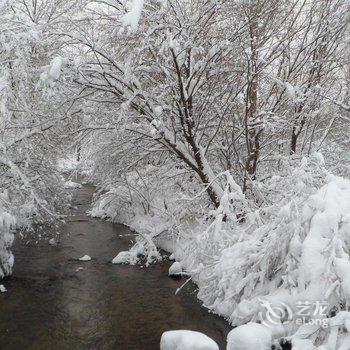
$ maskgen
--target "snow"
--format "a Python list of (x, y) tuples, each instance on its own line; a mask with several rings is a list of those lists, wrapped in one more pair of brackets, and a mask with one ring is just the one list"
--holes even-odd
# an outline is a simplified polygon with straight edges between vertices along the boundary
[[(284, 255), (283, 282), (278, 289), (278, 274), (274, 277), (276, 281), (271, 281), (250, 290), (250, 296), (242, 298), (229, 317), (237, 324), (241, 324), (253, 319), (261, 309), (259, 296), (265, 298), (270, 304), (272, 309), (277, 309), (282, 301), (290, 307), (290, 313), (296, 317), (298, 310), (296, 306), (299, 301), (306, 301), (311, 305), (322, 300), (327, 306), (327, 310), (339, 308), (339, 300), (350, 303), (350, 259), (347, 245), (350, 235), (350, 228), (348, 224), (348, 219), (350, 211), (350, 181), (333, 175), (327, 175), (326, 184), (302, 201), (299, 207), (300, 217), (293, 216), (298, 212), (290, 206), (281, 206), (277, 215), (288, 223), (287, 218), (291, 217), (290, 245), (285, 248), (290, 251)], [(246, 238), (244, 242), (238, 242), (231, 247), (222, 251), (220, 262), (216, 271), (221, 277), (220, 284), (226, 286), (225, 294), (232, 298), (231, 290), (239, 290), (253, 281), (253, 271), (250, 267), (250, 274), (243, 278), (236, 272), (244, 267), (246, 255), (251, 259), (255, 256), (259, 256), (262, 247), (258, 240), (254, 242), (254, 236), (260, 231), (256, 231), (250, 238)], [(324, 343), (333, 342), (335, 330), (326, 327), (312, 326), (312, 322), (318, 320), (327, 325), (327, 315), (317, 314), (311, 314), (307, 320), (310, 324), (304, 324), (294, 329), (290, 338), (295, 349), (309, 348), (315, 349), (316, 339), (323, 339)], [(245, 340), (245, 334), (253, 334), (264, 340), (263, 345), (270, 344), (271, 333), (266, 333), (264, 326), (248, 323), (235, 329), (230, 333), (229, 342), (233, 346), (227, 350), (238, 348), (265, 349), (252, 343), (258, 343), (258, 339), (247, 336)], [(341, 329), (346, 322), (348, 315), (339, 313), (331, 321)], [(229, 304), (225, 300), (216, 301), (215, 310), (221, 313), (227, 312)], [(283, 243), (283, 239), (279, 235), (266, 241), (269, 246), (275, 239), (281, 247)], [(269, 254), (277, 260), (277, 245)], [(235, 266), (234, 272), (226, 275), (228, 266)], [(333, 345), (329, 345), (329, 349), (339, 349)], [(289, 328), (286, 324), (283, 330), (287, 332)], [(259, 230), (265, 232), (262, 225)], [(199, 287), (203, 289), (202, 281)], [(273, 338), (277, 335), (272, 332)], [(283, 232), (288, 232), (286, 227)]]
[(88, 255), (85, 255), (83, 256), (77, 260), (81, 261), (90, 261), (91, 259), (92, 258)]
[(271, 329), (261, 324), (251, 322), (244, 325), (238, 327), (230, 331), (227, 337), (227, 350), (266, 350), (271, 348), (272, 344), (272, 334)]
[(315, 152), (314, 155), (320, 165), (324, 166), (325, 164), (325, 160), (323, 154), (319, 152)]
[(1, 293), (5, 293), (7, 290), (3, 284), (0, 284), (0, 291)]
[(121, 20), (124, 26), (130, 26), (133, 31), (136, 31), (137, 29), (143, 7), (144, 0), (132, 0), (129, 11), (121, 18)]
[(161, 338), (160, 345), (160, 350), (219, 350), (219, 348), (215, 341), (210, 338), (204, 334), (199, 332), (186, 330), (175, 330), (173, 331), (168, 331), (163, 333)]
[(129, 251), (123, 251), (119, 252), (115, 258), (113, 258), (112, 263), (115, 264), (124, 264), (135, 265), (139, 263), (140, 261), (139, 257), (140, 258), (144, 253), (144, 246), (141, 244), (136, 243)]
[(80, 188), (83, 186), (80, 184), (75, 182), (68, 180), (70, 181), (66, 181), (64, 184), (64, 188), (69, 189), (73, 189)]
[(293, 100), (295, 100), (296, 96), (296, 92), (294, 86), (293, 87), (290, 83), (286, 82), (285, 84), (286, 88), (286, 92), (289, 98)]
[(130, 257), (131, 255), (129, 251), (121, 251), (123, 252), (119, 252), (116, 257), (113, 258), (112, 263), (113, 264), (125, 264), (130, 263)]
[[(350, 213), (350, 181), (332, 176), (328, 178), (329, 182), (318, 191), (315, 195), (311, 196), (306, 205), (309, 211), (313, 211), (313, 215), (310, 221), (309, 232), (303, 243), (300, 262), (299, 274), (300, 276), (299, 283), (309, 290), (307, 291), (318, 294), (316, 290), (320, 287), (320, 283), (327, 283), (324, 277), (324, 272), (329, 270), (331, 261), (337, 275), (340, 279), (344, 293), (350, 297), (349, 290), (350, 287), (349, 280), (344, 272), (350, 267), (350, 262), (348, 254), (344, 250), (344, 245), (341, 239), (342, 234), (348, 234), (347, 230), (342, 224), (344, 217)], [(344, 232), (340, 229), (344, 227)]]
[(156, 106), (154, 109), (155, 114), (158, 116), (160, 116), (162, 114), (163, 110), (161, 106)]
[[(136, 214), (132, 222), (126, 222), (123, 217), (118, 217), (118, 222), (121, 222), (130, 227), (130, 229), (139, 233), (137, 236), (137, 241), (133, 247), (128, 251), (119, 253), (112, 261), (115, 264), (122, 263), (134, 265), (139, 263), (141, 256), (147, 256), (146, 266), (158, 260), (161, 260), (161, 256), (154, 241), (151, 237), (157, 237), (166, 232), (169, 227), (170, 222), (164, 222), (155, 216), (154, 218), (150, 217), (143, 212), (142, 212)], [(114, 191), (110, 191), (100, 200), (96, 202), (94, 207), (89, 213), (94, 217), (112, 218), (116, 221), (115, 207), (109, 207), (109, 209), (106, 213), (106, 208), (111, 203), (110, 199), (114, 197)], [(120, 209), (123, 210), (125, 215), (129, 215), (129, 208), (124, 207)]]
[(55, 238), (51, 238), (49, 241), (49, 244), (53, 246), (57, 244)]
[(58, 160), (58, 167), (60, 171), (65, 172), (71, 172), (77, 169), (78, 165), (78, 162), (74, 156), (70, 156), (70, 157)]
[(315, 347), (309, 339), (293, 339), (292, 345), (292, 349), (295, 350), (315, 350)]
[(17, 221), (15, 217), (7, 212), (2, 211), (1, 204), (1, 200), (7, 200), (7, 193), (2, 193), (4, 194), (0, 194), (0, 278), (11, 274), (14, 261), (14, 257), (10, 249), (14, 240), (14, 236), (12, 230), (16, 227)]
[(61, 70), (66, 61), (65, 59), (59, 56), (57, 57), (55, 57), (51, 62), (49, 71), (49, 75), (52, 79), (57, 80), (59, 79), (61, 74)]
[(182, 266), (180, 262), (175, 262), (170, 266), (168, 275), (171, 276), (177, 276), (182, 274)]

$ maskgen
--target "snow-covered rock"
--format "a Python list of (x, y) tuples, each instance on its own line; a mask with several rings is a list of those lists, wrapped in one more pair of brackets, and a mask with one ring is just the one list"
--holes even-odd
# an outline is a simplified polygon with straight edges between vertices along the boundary
[(271, 348), (272, 344), (272, 331), (267, 327), (261, 324), (251, 322), (244, 325), (238, 327), (229, 332), (227, 339), (227, 350), (267, 350)]
[(160, 345), (160, 350), (219, 350), (219, 348), (215, 341), (210, 338), (204, 334), (199, 332), (192, 331), (186, 330), (176, 330), (172, 331), (168, 331), (163, 333), (161, 338)]
[(121, 251), (123, 252), (119, 252), (116, 257), (113, 258), (112, 263), (115, 264), (128, 264), (130, 261), (130, 255), (131, 255), (129, 251)]
[[(113, 264), (124, 264), (135, 265), (139, 263), (140, 261), (140, 257), (144, 255), (144, 246), (141, 244), (136, 243), (133, 247), (131, 247), (129, 251), (123, 251), (119, 252), (115, 258), (112, 261)], [(145, 264), (148, 265), (148, 262)]]
[(85, 255), (83, 256), (77, 260), (81, 261), (90, 261), (91, 259), (92, 258), (88, 255)]
[(178, 276), (182, 274), (182, 267), (181, 263), (177, 262), (175, 262), (170, 266), (168, 275), (171, 276)]
[(52, 238), (49, 240), (49, 244), (53, 246), (57, 245), (57, 243), (55, 239), (56, 238)]
[(5, 293), (7, 290), (3, 284), (1, 284), (0, 287), (0, 291), (1, 293)]

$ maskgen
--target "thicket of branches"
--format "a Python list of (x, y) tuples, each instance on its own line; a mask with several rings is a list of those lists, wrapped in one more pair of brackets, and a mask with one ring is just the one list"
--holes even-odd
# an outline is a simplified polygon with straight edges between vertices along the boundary
[[(78, 131), (87, 135), (98, 135), (97, 140), (103, 139), (103, 157), (98, 163), (101, 168), (105, 159), (109, 171), (111, 161), (125, 174), (143, 165), (167, 161), (171, 168), (175, 166), (194, 178), (205, 189), (212, 204), (218, 206), (223, 187), (215, 178), (220, 172), (229, 170), (244, 192), (253, 191), (256, 182), (276, 171), (280, 157), (297, 158), (322, 150), (331, 166), (338, 167), (337, 172), (347, 172), (346, 163), (339, 164), (339, 157), (346, 157), (348, 114), (347, 102), (349, 85), (348, 28), (348, 4), (344, 1), (279, 1), (227, 2), (195, 1), (180, 3), (170, 2), (162, 5), (158, 2), (146, 2), (138, 29), (125, 25), (125, 7), (118, 3), (109, 4), (102, 2), (91, 8), (89, 25), (77, 29), (78, 33), (72, 36), (79, 47), (85, 46), (86, 54), (75, 81), (91, 93), (89, 112), (94, 114), (94, 107), (100, 112)], [(104, 152), (108, 146), (113, 152)]]

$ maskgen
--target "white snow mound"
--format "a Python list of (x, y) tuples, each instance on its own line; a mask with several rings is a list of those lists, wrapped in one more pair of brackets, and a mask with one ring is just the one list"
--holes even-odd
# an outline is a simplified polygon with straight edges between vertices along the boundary
[(88, 255), (85, 255), (83, 256), (77, 260), (84, 261), (90, 261), (91, 259), (92, 258)]
[(186, 330), (175, 330), (173, 331), (168, 331), (163, 333), (161, 338), (160, 345), (160, 350), (219, 350), (219, 348), (215, 341), (210, 338), (204, 334), (199, 332)]
[(175, 262), (170, 266), (168, 275), (171, 276), (177, 276), (182, 274), (182, 266), (179, 262)]
[(71, 158), (61, 159), (58, 162), (58, 167), (61, 172), (71, 172), (77, 169), (78, 165), (79, 162), (74, 158), (76, 157), (69, 157)]
[(121, 251), (121, 252), (117, 254), (117, 255), (112, 261), (113, 264), (128, 264), (130, 261), (130, 252), (128, 251)]
[(272, 344), (272, 331), (267, 327), (261, 324), (251, 322), (244, 325), (238, 327), (229, 332), (227, 339), (227, 350), (266, 350), (271, 348)]
[(60, 57), (55, 57), (51, 62), (49, 71), (48, 73), (51, 78), (55, 80), (58, 80), (60, 77), (62, 69), (63, 66), (68, 62), (67, 59)]
[(131, 5), (129, 10), (121, 19), (122, 22), (124, 26), (130, 26), (133, 31), (137, 30), (138, 25), (141, 15), (144, 3), (144, 0), (131, 0), (133, 1), (129, 4)]
[(64, 184), (64, 188), (69, 189), (80, 188), (82, 187), (81, 184), (71, 181), (66, 181)]
[(0, 291), (1, 293), (5, 293), (7, 290), (3, 284), (1, 284), (0, 287)]

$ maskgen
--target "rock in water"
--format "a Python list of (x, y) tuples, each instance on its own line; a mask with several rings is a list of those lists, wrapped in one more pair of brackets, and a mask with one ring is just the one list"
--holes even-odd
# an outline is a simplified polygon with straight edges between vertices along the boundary
[(271, 348), (272, 344), (272, 330), (266, 326), (253, 322), (249, 322), (230, 331), (227, 337), (227, 350), (266, 350)]
[(130, 257), (131, 255), (129, 251), (120, 251), (117, 256), (112, 260), (112, 264), (128, 264), (130, 261)]
[(173, 331), (168, 331), (163, 333), (161, 339), (160, 346), (160, 350), (219, 350), (219, 348), (215, 341), (210, 338), (204, 334), (199, 332), (192, 331), (186, 330), (177, 330)]
[(92, 258), (88, 255), (85, 255), (83, 256), (77, 260), (84, 261), (90, 261), (91, 259)]
[(175, 262), (170, 266), (168, 275), (171, 276), (180, 276), (182, 273), (182, 266), (179, 262)]

